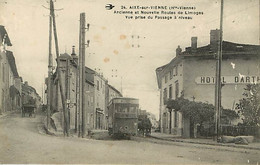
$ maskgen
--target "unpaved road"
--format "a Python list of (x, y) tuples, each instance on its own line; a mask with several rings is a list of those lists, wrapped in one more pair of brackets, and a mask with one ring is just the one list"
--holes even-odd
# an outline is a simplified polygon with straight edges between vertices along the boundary
[(136, 138), (133, 140), (98, 140), (84, 139), (73, 137), (65, 138), (52, 136), (40, 133), (38, 127), (42, 118), (39, 115), (35, 118), (21, 118), (19, 114), (12, 114), (7, 116), (0, 118), (0, 163), (13, 163), (17, 164), (36, 163), (44, 164), (46, 163), (59, 164), (70, 163), (68, 164), (81, 163), (89, 164), (92, 163), (113, 164), (117, 163), (122, 164), (124, 163), (131, 164), (185, 164), (255, 164), (260, 163), (260, 153), (257, 151), (247, 151), (239, 149), (220, 149), (212, 147), (206, 147), (198, 145), (191, 145), (187, 144), (164, 142), (152, 139)]

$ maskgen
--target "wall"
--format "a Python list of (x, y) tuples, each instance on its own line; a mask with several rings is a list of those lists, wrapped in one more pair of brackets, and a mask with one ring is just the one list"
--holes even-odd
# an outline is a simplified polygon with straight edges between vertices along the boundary
[[(216, 65), (216, 60), (212, 58), (202, 58), (195, 55), (192, 57), (186, 57), (180, 62), (176, 63), (172, 62), (165, 67), (161, 73), (160, 82), (161, 80), (160, 99), (160, 106), (161, 132), (165, 133), (169, 133), (170, 114), (168, 110), (164, 104), (164, 89), (167, 89), (167, 99), (169, 99), (169, 93), (170, 85), (172, 85), (172, 99), (176, 99), (175, 94), (175, 83), (177, 79), (179, 83), (179, 97), (182, 93), (185, 98), (192, 101), (209, 103), (214, 105), (215, 99), (215, 82), (213, 82), (216, 73), (215, 69)], [(252, 77), (246, 81), (246, 77), (244, 77), (244, 82), (253, 80), (253, 76), (257, 76), (258, 72), (257, 67), (258, 63), (258, 59), (256, 57), (245, 55), (232, 55), (227, 58), (224, 55), (222, 63), (222, 74), (224, 77), (223, 81), (227, 82), (222, 88), (222, 106), (227, 109), (235, 109), (235, 105), (243, 96), (244, 89), (247, 83), (231, 83), (236, 75), (239, 80), (243, 77), (240, 75), (248, 76)], [(188, 119), (183, 119), (182, 114), (178, 112), (177, 115), (177, 127), (174, 126), (175, 120), (175, 114), (173, 110), (172, 115), (172, 129), (171, 131), (173, 134), (182, 135), (185, 137), (190, 137), (190, 124)], [(178, 75), (170, 79), (170, 70), (178, 64)], [(200, 81), (201, 77), (211, 77), (210, 82), (206, 81), (202, 83)], [(231, 123), (236, 124), (242, 120), (236, 120)], [(165, 76), (167, 76), (167, 82), (165, 82)], [(258, 80), (254, 77), (255, 82)]]
[[(160, 113), (161, 119), (165, 119), (166, 120), (161, 120), (161, 131), (164, 133), (168, 133), (170, 132), (169, 127), (170, 129), (169, 123), (170, 125), (170, 113), (166, 107), (166, 102), (164, 105), (164, 89), (166, 89), (167, 93), (167, 98), (166, 100), (170, 99), (169, 95), (170, 93), (170, 85), (171, 87), (172, 96), (171, 99), (176, 99), (176, 84), (178, 81), (178, 88), (177, 93), (178, 97), (180, 97), (182, 93), (183, 89), (183, 66), (182, 62), (178, 62), (174, 63), (170, 63), (164, 74), (161, 75), (161, 80), (160, 78), (161, 83), (160, 96)], [(182, 116), (180, 112), (177, 113), (177, 127), (174, 126), (175, 119), (174, 110), (172, 113), (171, 126), (172, 130), (171, 131), (173, 134), (180, 135), (182, 134)], [(167, 83), (165, 80), (165, 76), (167, 76)], [(171, 75), (170, 71), (171, 73), (172, 71), (172, 77)]]
[(77, 91), (77, 70), (76, 66), (72, 65), (72, 63), (70, 62), (68, 62), (68, 72), (67, 74), (65, 71), (66, 77), (68, 77), (67, 81), (67, 85), (65, 82), (65, 91), (64, 91), (67, 96), (67, 98), (69, 101), (70, 102), (68, 108), (69, 106), (69, 114), (70, 128), (75, 128), (76, 120), (75, 121), (76, 115), (76, 107), (77, 99), (76, 101)]
[(5, 52), (4, 53), (5, 49), (2, 44), (1, 42), (1, 47), (4, 49), (0, 51), (1, 56), (0, 65), (0, 99), (0, 114), (10, 110), (11, 109), (11, 105), (9, 91), (10, 84), (9, 81), (10, 81), (9, 76), (10, 72), (10, 68), (7, 57), (6, 53)]
[[(64, 54), (59, 57), (60, 62), (61, 74), (61, 81), (65, 98), (67, 98), (67, 100), (65, 100), (66, 104), (69, 108), (68, 107), (69, 114), (68, 112), (69, 124), (70, 128), (74, 130), (76, 123), (75, 117), (76, 118), (76, 106), (77, 99), (76, 101), (76, 96), (77, 88), (76, 90), (77, 82), (77, 78), (76, 80), (77, 74), (77, 69), (75, 65), (69, 60), (73, 59), (67, 54)], [(62, 120), (62, 128), (64, 125), (64, 118), (62, 102), (60, 91), (60, 84), (59, 86), (57, 71), (56, 72), (54, 78), (52, 94), (52, 106), (53, 111), (58, 112), (60, 112), (60, 117)], [(68, 99), (69, 103), (66, 103)]]
[[(198, 60), (191, 58), (184, 61), (184, 90), (185, 98), (192, 100), (193, 95), (195, 97), (195, 101), (207, 102), (214, 105), (215, 97), (215, 83), (207, 84), (199, 84), (195, 82), (195, 78), (202, 76), (208, 76), (215, 77), (215, 67), (216, 65), (215, 60)], [(257, 59), (253, 57), (249, 59), (242, 58), (230, 59), (223, 59), (222, 66), (222, 76), (230, 76), (249, 75), (257, 75)], [(224, 108), (233, 109), (234, 107), (234, 103), (237, 103), (243, 96), (244, 89), (247, 84), (242, 84), (236, 83), (238, 84), (225, 84), (222, 88), (222, 105)], [(234, 70), (230, 63), (235, 64)]]
[[(105, 129), (106, 122), (105, 117), (106, 104), (105, 97), (106, 96), (105, 93), (106, 81), (103, 76), (100, 75), (96, 73), (94, 77), (95, 90), (94, 91), (94, 117), (95, 121), (94, 122), (95, 128), (100, 129)], [(103, 112), (99, 113), (98, 113), (97, 109), (99, 109)], [(100, 123), (98, 123), (99, 117), (100, 119)]]
[(85, 121), (86, 125), (86, 129), (88, 130), (91, 130), (95, 128), (94, 121), (94, 112), (93, 114), (94, 108), (94, 84), (88, 83), (90, 82), (85, 82), (85, 102), (86, 118), (85, 116), (86, 122)]

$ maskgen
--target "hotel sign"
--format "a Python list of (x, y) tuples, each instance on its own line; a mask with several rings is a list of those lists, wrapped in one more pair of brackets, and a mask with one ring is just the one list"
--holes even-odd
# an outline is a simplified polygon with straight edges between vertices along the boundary
[[(259, 76), (245, 75), (242, 75), (238, 76), (222, 76), (221, 81), (224, 84), (248, 84), (252, 83), (257, 84), (255, 83), (260, 83), (260, 78)], [(215, 84), (215, 76), (199, 76), (201, 77), (196, 77), (195, 82), (198, 84)]]

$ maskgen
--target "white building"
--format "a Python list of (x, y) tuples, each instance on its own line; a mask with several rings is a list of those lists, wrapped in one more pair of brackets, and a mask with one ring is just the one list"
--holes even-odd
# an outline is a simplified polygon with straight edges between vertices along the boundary
[[(188, 137), (193, 137), (196, 131), (194, 131), (195, 127), (190, 121), (189, 119), (183, 117), (181, 112), (173, 111), (171, 119), (170, 117), (170, 113), (166, 106), (166, 101), (169, 99), (175, 99), (181, 96), (191, 101), (201, 102), (213, 104), (215, 103), (215, 85), (216, 63), (216, 54), (219, 40), (219, 30), (212, 30), (210, 34), (210, 44), (201, 47), (197, 47), (197, 37), (191, 37), (191, 47), (187, 47), (183, 52), (179, 46), (176, 50), (176, 56), (167, 64), (156, 69), (158, 86), (160, 90), (160, 126), (161, 132), (167, 133), (171, 132), (171, 133)], [(259, 70), (260, 46), (254, 45), (241, 44), (223, 41), (223, 50), (222, 73), (222, 82), (224, 85), (222, 88), (222, 106), (227, 109), (231, 109), (235, 110), (235, 106), (243, 96), (244, 88), (247, 83), (260, 83)], [(237, 124), (234, 121), (233, 124)]]

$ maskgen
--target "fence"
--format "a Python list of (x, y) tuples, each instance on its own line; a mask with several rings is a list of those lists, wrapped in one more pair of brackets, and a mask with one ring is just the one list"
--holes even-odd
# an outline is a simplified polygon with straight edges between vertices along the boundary
[[(254, 126), (221, 126), (221, 135), (232, 136), (249, 136), (247, 135), (253, 136), (257, 138), (260, 138), (260, 127)], [(214, 136), (214, 130), (215, 132), (214, 126), (212, 126), (208, 128), (199, 127), (197, 130), (198, 130), (198, 134), (203, 137), (210, 137)]]
[(260, 127), (252, 126), (222, 126), (222, 133), (223, 135), (234, 136), (247, 135), (245, 136), (249, 135), (254, 136), (259, 138), (260, 136)]

